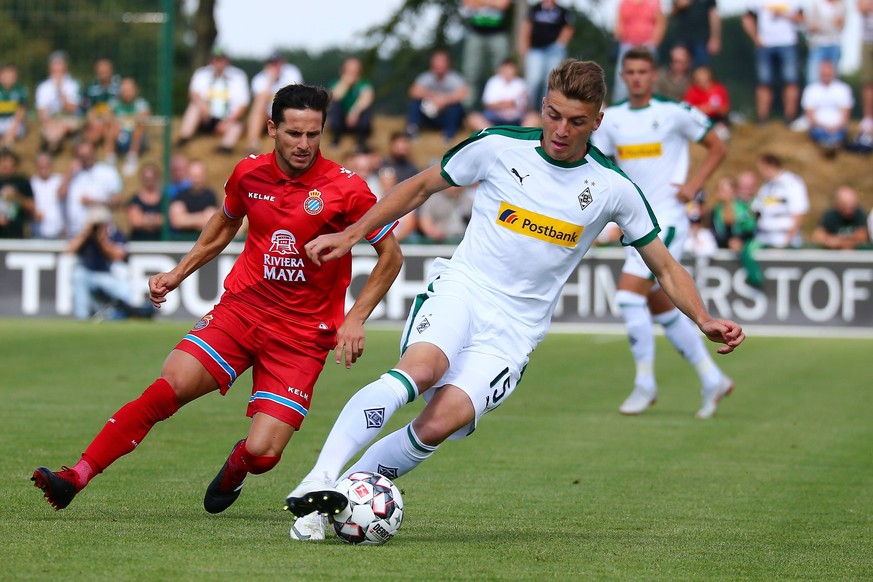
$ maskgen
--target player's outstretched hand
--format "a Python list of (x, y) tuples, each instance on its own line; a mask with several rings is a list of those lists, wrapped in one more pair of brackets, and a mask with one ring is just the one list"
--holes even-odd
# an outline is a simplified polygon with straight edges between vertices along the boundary
[(337, 259), (345, 255), (352, 247), (357, 242), (344, 232), (338, 232), (321, 235), (310, 241), (304, 247), (309, 258), (315, 265), (320, 266), (324, 262)]
[(730, 353), (744, 341), (745, 335), (740, 325), (730, 320), (718, 319), (711, 319), (700, 326), (701, 330), (711, 342), (726, 344), (724, 346), (717, 349), (717, 353), (724, 354)]
[(149, 299), (156, 308), (160, 308), (162, 303), (166, 302), (166, 295), (173, 290), (177, 288), (181, 281), (179, 277), (172, 273), (160, 273), (149, 278)]
[(363, 323), (360, 323), (346, 319), (337, 331), (337, 344), (335, 348), (336, 365), (344, 362), (347, 369), (351, 367), (363, 353), (365, 336)]

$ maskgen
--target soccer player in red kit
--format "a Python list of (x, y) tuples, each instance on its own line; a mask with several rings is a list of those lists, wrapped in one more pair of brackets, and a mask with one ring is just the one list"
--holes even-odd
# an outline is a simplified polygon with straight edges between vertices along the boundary
[(244, 249), (225, 281), (225, 291), (217, 305), (192, 328), (165, 360), (160, 377), (137, 398), (116, 411), (73, 467), (56, 472), (40, 466), (31, 478), (55, 509), (64, 509), (89, 481), (121, 456), (133, 451), (155, 424), (172, 416), (181, 406), (217, 389), (224, 395), (238, 376), (251, 366), (253, 383), (247, 414), (252, 420), (247, 437), (236, 443), (222, 469), (207, 488), (203, 504), (208, 513), (220, 513), (237, 500), (247, 474), (262, 474), (275, 466), (295, 430), (299, 429), (308, 410), (315, 382), (331, 349), (335, 349), (337, 362), (350, 367), (363, 352), (364, 322), (394, 281), (403, 258), (390, 224), (365, 237), (378, 253), (378, 261), (351, 310), (344, 315), (344, 298), (351, 276), (351, 261), (316, 265), (307, 258), (303, 245), (321, 234), (339, 232), (362, 217), (377, 201), (361, 177), (322, 157), (319, 151), (330, 95), (322, 88), (290, 84), (275, 95), (267, 131), (276, 144), (273, 153), (249, 157), (238, 163), (226, 185), (224, 207), (213, 215), (191, 250), (173, 270), (153, 276), (149, 281), (150, 299), (158, 308), (186, 277), (217, 256), (229, 244), (247, 216), (249, 225)]

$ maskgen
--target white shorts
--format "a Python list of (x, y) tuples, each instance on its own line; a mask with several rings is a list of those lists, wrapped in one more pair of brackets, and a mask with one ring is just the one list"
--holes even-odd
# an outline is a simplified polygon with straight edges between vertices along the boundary
[[(679, 262), (682, 258), (689, 228), (686, 220), (677, 224), (664, 226), (659, 235), (672, 256)], [(627, 273), (645, 279), (655, 279), (653, 275), (643, 260), (638, 250), (635, 247), (629, 246), (625, 248), (626, 259), (622, 269), (622, 273)]]
[(455, 439), (466, 437), (474, 431), (481, 416), (501, 405), (515, 389), (528, 362), (530, 343), (519, 330), (514, 328), (506, 314), (476, 295), (476, 291), (458, 281), (451, 281), (442, 276), (430, 284), (427, 291), (416, 297), (406, 322), (401, 340), (401, 352), (414, 343), (425, 342), (436, 346), (445, 354), (449, 362), (448, 370), (431, 388), (423, 393), (426, 402), (430, 402), (437, 390), (447, 385), (457, 386), (468, 395), (475, 409), (474, 421), (449, 437)]

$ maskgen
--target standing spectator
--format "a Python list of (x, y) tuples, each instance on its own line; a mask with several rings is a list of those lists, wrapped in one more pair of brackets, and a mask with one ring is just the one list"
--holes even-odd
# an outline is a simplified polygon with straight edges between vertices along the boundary
[(72, 238), (79, 234), (85, 226), (89, 207), (96, 205), (116, 206), (123, 186), (122, 179), (116, 167), (103, 161), (97, 161), (94, 147), (90, 142), (83, 140), (75, 147), (75, 158), (71, 163), (61, 193), (66, 196), (67, 218), (67, 235)]
[(216, 194), (207, 184), (207, 176), (205, 163), (199, 160), (195, 160), (190, 163), (189, 174), (191, 185), (188, 189), (181, 191), (174, 200), (170, 201), (169, 212), (169, 222), (174, 230), (173, 238), (177, 240), (196, 240), (205, 226), (209, 219), (218, 208)]
[(268, 57), (261, 71), (252, 78), (251, 85), (251, 92), (252, 102), (247, 121), (247, 137), (249, 152), (254, 153), (260, 152), (261, 141), (266, 133), (266, 123), (271, 114), (271, 106), (274, 96), (282, 87), (292, 84), (301, 84), (303, 80), (302, 75), (298, 67), (285, 61), (284, 55), (277, 51), (273, 51)]
[(808, 54), (806, 83), (811, 84), (819, 80), (820, 64), (824, 61), (830, 61), (837, 71), (841, 55), (841, 40), (846, 18), (846, 6), (844, 0), (812, 0), (809, 6), (809, 15), (806, 19), (808, 36)]
[(860, 74), (862, 111), (862, 120), (859, 127), (860, 141), (869, 145), (873, 145), (873, 0), (858, 0), (858, 7), (862, 21), (861, 70)]
[(719, 180), (716, 191), (716, 201), (711, 214), (711, 227), (717, 244), (719, 248), (729, 249), (737, 254), (747, 273), (746, 280), (750, 285), (759, 288), (763, 286), (763, 271), (754, 256), (756, 245), (755, 241), (756, 223), (755, 215), (749, 203), (737, 196), (737, 185), (732, 177), (726, 176)]
[(738, 199), (750, 205), (756, 196), (759, 189), (759, 183), (758, 176), (754, 171), (748, 170), (744, 170), (739, 173), (737, 177), (736, 194)]
[(690, 51), (693, 68), (709, 64), (710, 57), (719, 54), (721, 50), (721, 22), (717, 8), (716, 0), (673, 0), (670, 19), (672, 27), (674, 42), (684, 46)]
[(687, 48), (677, 44), (670, 51), (668, 65), (660, 68), (654, 84), (654, 93), (675, 101), (682, 101), (692, 83), (691, 55)]
[(188, 158), (182, 152), (177, 152), (172, 155), (170, 161), (169, 180), (166, 186), (166, 194), (167, 198), (170, 202), (176, 198), (180, 192), (190, 188), (191, 184), (189, 169), (190, 166)]
[(67, 54), (62, 51), (55, 51), (49, 55), (49, 77), (37, 86), (35, 100), (43, 143), (43, 148), (54, 154), (58, 152), (64, 140), (79, 129), (81, 125), (80, 110), (81, 99), (79, 83), (69, 75)]
[(574, 25), (575, 15), (573, 11), (561, 6), (554, 0), (545, 0), (530, 7), (527, 18), (521, 26), (518, 50), (519, 54), (524, 60), (525, 81), (529, 92), (528, 104), (534, 110), (539, 110), (547, 89), (547, 81), (550, 71), (559, 65), (566, 57), (567, 47), (575, 31)]
[(18, 70), (16, 64), (7, 63), (0, 66), (0, 147), (11, 148), (16, 141), (24, 137), (26, 125), (25, 116), (28, 92), (18, 81)]
[(398, 131), (391, 134), (388, 146), (388, 154), (382, 162), (381, 167), (389, 167), (393, 169), (396, 176), (397, 182), (401, 182), (413, 176), (419, 172), (418, 167), (410, 160), (411, 144), (411, 140), (408, 134), (402, 131)]
[(177, 145), (184, 146), (197, 132), (221, 135), (220, 145), (216, 147), (216, 152), (228, 154), (232, 152), (244, 129), (243, 119), (250, 101), (250, 96), (247, 76), (241, 69), (230, 65), (230, 59), (222, 49), (216, 47), (212, 54), (211, 63), (196, 70), (192, 76), (189, 86), (189, 103), (182, 119)]
[(742, 26), (753, 42), (756, 49), (756, 66), (758, 81), (755, 96), (758, 123), (764, 123), (769, 119), (773, 97), (773, 89), (777, 84), (775, 72), (778, 64), (779, 80), (782, 85), (782, 105), (786, 123), (790, 123), (797, 117), (799, 96), (799, 28), (804, 18), (800, 0), (753, 0), (752, 6), (742, 18)]
[(483, 78), (491, 71), (496, 70), (500, 62), (510, 55), (511, 49), (508, 31), (511, 23), (510, 12), (511, 0), (461, 0), (461, 13), (466, 25), (466, 30), (463, 43), (462, 64), (462, 73), (469, 91), (464, 97), (463, 104), (468, 109), (475, 106), (475, 100), (480, 94)]
[(662, 10), (659, 0), (619, 0), (617, 17), (615, 22), (614, 31), (615, 38), (619, 44), (617, 59), (616, 74), (613, 91), (612, 103), (617, 103), (626, 99), (628, 95), (626, 86), (621, 76), (625, 52), (635, 47), (642, 46), (656, 53), (666, 31), (667, 20)]
[(20, 157), (10, 150), (0, 150), (0, 238), (11, 239), (25, 238), (25, 227), (31, 219), (34, 209), (34, 197), (29, 180), (19, 172)]
[(758, 213), (756, 240), (760, 244), (768, 247), (781, 248), (799, 247), (803, 245), (802, 230), (803, 222), (809, 209), (809, 201), (806, 185), (798, 175), (784, 169), (780, 158), (770, 153), (764, 153), (759, 158), (757, 164), (763, 182), (752, 205), (753, 210)]
[(127, 215), (128, 223), (131, 229), (130, 240), (135, 241), (161, 241), (164, 222), (164, 213), (160, 182), (160, 171), (157, 165), (153, 163), (145, 163), (140, 171), (140, 188), (131, 198), (127, 205)]
[(722, 84), (714, 80), (712, 72), (709, 67), (704, 65), (696, 68), (692, 76), (692, 83), (686, 92), (683, 100), (706, 114), (712, 123), (714, 129), (722, 140), (727, 140), (730, 134), (729, 123), (730, 103), (727, 88)]
[(866, 246), (869, 239), (869, 234), (867, 226), (866, 213), (860, 208), (858, 193), (851, 187), (844, 185), (835, 190), (833, 206), (824, 212), (818, 225), (812, 233), (812, 242), (829, 249), (848, 250)]
[(446, 51), (438, 50), (431, 56), (429, 70), (419, 75), (415, 80), (409, 91), (410, 103), (407, 132), (410, 136), (415, 137), (423, 126), (433, 127), (443, 131), (446, 143), (453, 140), (464, 119), (464, 107), (462, 103), (470, 91), (462, 76), (452, 70), (450, 56)]
[(137, 171), (140, 154), (146, 149), (146, 125), (150, 112), (149, 104), (145, 99), (139, 96), (139, 89), (135, 79), (126, 76), (121, 82), (118, 96), (110, 101), (111, 120), (108, 126), (108, 135), (107, 144), (114, 150), (113, 159), (116, 155), (125, 156), (122, 173), (126, 176), (132, 176)]
[(110, 102), (118, 97), (120, 88), (120, 77), (115, 73), (112, 61), (106, 58), (99, 58), (94, 65), (94, 73), (95, 77), (85, 90), (82, 103), (85, 114), (85, 126), (84, 137), (96, 147), (105, 142), (107, 150), (107, 161), (115, 163), (114, 149), (111, 143), (104, 139), (108, 132), (111, 118)]
[(482, 100), (483, 106), (483, 112), (473, 111), (467, 118), (467, 124), (474, 132), (494, 125), (522, 125), (522, 120), (527, 110), (527, 104), (528, 88), (524, 81), (518, 74), (518, 68), (513, 59), (509, 58), (499, 65), (495, 75), (490, 78), (485, 86)]
[(57, 239), (62, 237), (65, 230), (63, 200), (61, 196), (61, 187), (64, 180), (62, 175), (54, 170), (54, 160), (49, 152), (40, 152), (35, 159), (35, 174), (31, 177), (30, 182), (34, 198), (34, 219), (33, 236), (42, 239)]
[(428, 198), (418, 209), (418, 221), (419, 229), (428, 242), (450, 244), (458, 244), (463, 237), (472, 214), (473, 196), (469, 188), (454, 186), (438, 192)]
[(820, 62), (820, 70), (819, 81), (807, 85), (803, 92), (801, 103), (805, 116), (810, 126), (809, 132), (811, 138), (829, 157), (833, 157), (838, 149), (844, 145), (847, 137), (851, 112), (854, 102), (850, 86), (837, 78), (834, 63), (826, 60)]
[(372, 133), (371, 116), (375, 93), (374, 89), (370, 81), (362, 77), (362, 62), (354, 57), (349, 57), (342, 64), (339, 78), (333, 81), (329, 87), (332, 99), (332, 103), (329, 112), (329, 124), (331, 135), (331, 143), (333, 147), (338, 146), (341, 138), (345, 133), (351, 133), (355, 135), (357, 146), (361, 148), (366, 147), (366, 143)]

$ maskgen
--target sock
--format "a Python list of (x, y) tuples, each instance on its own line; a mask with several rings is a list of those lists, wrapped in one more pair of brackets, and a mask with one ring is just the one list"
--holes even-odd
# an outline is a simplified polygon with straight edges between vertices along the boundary
[(629, 291), (619, 290), (616, 294), (616, 302), (620, 308), (630, 342), (630, 347), (636, 366), (635, 385), (648, 390), (655, 390), (654, 364), (655, 352), (654, 334), (651, 315), (648, 309), (646, 297)]
[(281, 455), (277, 456), (257, 456), (248, 451), (246, 447), (246, 440), (243, 440), (235, 447), (228, 458), (227, 464), (227, 468), (222, 478), (220, 488), (225, 491), (229, 491), (237, 487), (244, 481), (247, 474), (261, 474), (266, 472), (273, 468), (281, 460)]
[(701, 334), (696, 326), (685, 315), (675, 308), (667, 312), (653, 316), (653, 320), (663, 326), (666, 336), (675, 349), (694, 366), (704, 387), (711, 388), (719, 384), (724, 376), (714, 361), (706, 348)]
[(394, 412), (402, 406), (414, 400), (418, 392), (410, 376), (400, 370), (392, 369), (370, 384), (361, 389), (349, 400), (340, 413), (324, 444), (314, 467), (305, 480), (320, 480), (335, 481), (340, 472), (352, 457), (375, 438)]
[[(79, 467), (81, 472), (76, 472), (80, 482), (80, 487), (84, 487), (93, 476), (100, 473), (120, 457), (133, 451), (156, 423), (170, 417), (178, 410), (179, 406), (175, 393), (167, 380), (159, 378), (143, 392), (141, 396), (125, 405), (112, 416), (88, 447), (75, 467)], [(82, 460), (90, 466), (91, 472), (82, 469)]]
[(411, 424), (390, 434), (373, 444), (351, 468), (344, 474), (343, 478), (356, 471), (369, 471), (379, 473), (391, 479), (402, 476), (415, 468), (434, 453), (437, 448), (423, 444), (418, 437)]

